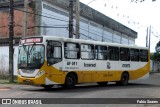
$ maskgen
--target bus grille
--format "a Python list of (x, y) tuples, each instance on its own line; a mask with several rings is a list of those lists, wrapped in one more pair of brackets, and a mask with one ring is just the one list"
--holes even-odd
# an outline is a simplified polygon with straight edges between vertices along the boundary
[(29, 74), (33, 74), (35, 70), (30, 70), (22, 69), (22, 72), (25, 73)]

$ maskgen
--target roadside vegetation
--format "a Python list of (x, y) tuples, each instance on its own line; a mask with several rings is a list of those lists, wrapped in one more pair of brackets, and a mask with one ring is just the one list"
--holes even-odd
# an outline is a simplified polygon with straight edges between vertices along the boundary
[(17, 84), (17, 76), (14, 76), (14, 82), (13, 83), (9, 82), (9, 75), (4, 75), (0, 70), (0, 84)]

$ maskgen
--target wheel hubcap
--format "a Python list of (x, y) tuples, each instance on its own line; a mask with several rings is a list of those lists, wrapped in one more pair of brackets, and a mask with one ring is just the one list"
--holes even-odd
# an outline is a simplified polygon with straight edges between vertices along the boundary
[(73, 80), (70, 76), (68, 79), (68, 85), (73, 85)]

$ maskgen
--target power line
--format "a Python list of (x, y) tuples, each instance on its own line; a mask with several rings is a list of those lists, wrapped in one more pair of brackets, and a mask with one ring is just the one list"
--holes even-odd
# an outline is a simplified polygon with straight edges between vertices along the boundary
[(8, 19), (9, 17), (5, 18), (0, 18), (1, 19)]
[(154, 42), (160, 41), (158, 39), (154, 41), (150, 44), (156, 43)]
[(31, 26), (33, 27), (29, 27), (26, 29), (30, 29), (36, 27), (37, 27), (50, 28), (69, 28), (66, 26)]
[(102, 37), (101, 38), (103, 37), (94, 33), (84, 29), (80, 27), (81, 30), (85, 31), (94, 35), (98, 37)]
[(49, 15), (57, 18), (61, 18), (61, 20), (63, 20), (67, 22), (69, 22), (63, 18), (52, 15), (44, 12), (41, 12), (47, 15)]
[[(103, 39), (109, 40), (113, 41), (111, 39), (107, 38), (106, 38), (103, 36), (98, 35), (94, 33), (84, 29), (80, 27), (81, 30), (85, 31), (94, 35)], [(81, 32), (81, 34), (82, 34), (82, 33)], [(95, 40), (95, 39), (94, 38), (94, 40)]]
[[(51, 26), (33, 26), (27, 27), (27, 29), (31, 29), (37, 27), (50, 28), (68, 28), (68, 26), (62, 25), (55, 25)], [(15, 25), (16, 28), (16, 26), (23, 27), (22, 25)]]
[(53, 14), (48, 14), (48, 13), (36, 10), (34, 11), (36, 12), (43, 13), (44, 14), (55, 17), (56, 18), (60, 18), (66, 21), (68, 21), (63, 18), (57, 16), (51, 15)]
[(0, 26), (0, 28), (5, 28), (9, 26), (7, 26)]
[[(55, 16), (54, 15), (43, 12), (42, 11), (34, 10), (36, 12), (43, 13), (47, 15), (53, 16), (52, 18), (55, 17), (57, 17), (54, 19), (58, 18), (62, 18), (57, 20), (60, 20), (64, 21), (69, 22), (63, 18)], [(15, 8), (13, 9), (25, 12), (32, 14), (36, 14), (34, 13), (28, 11), (26, 11), (19, 9)], [(7, 4), (9, 3), (5, 1), (6, 5)], [(44, 15), (37, 14), (38, 15), (42, 16)], [(9, 6), (9, 5), (8, 4), (8, 6)], [(44, 17), (45, 17), (46, 16), (44, 16)], [(47, 17), (48, 17), (49, 16), (47, 16)], [(1, 18), (0, 17), (0, 19), (1, 19)], [(62, 20), (62, 19), (63, 19), (64, 20)]]
[(40, 16), (52, 19), (61, 21), (65, 22), (69, 22), (65, 20), (64, 20), (51, 17), (42, 15), (40, 14), (34, 13), (27, 11), (22, 10), (20, 9), (14, 8), (14, 9), (19, 11), (28, 13)]
[(96, 41), (96, 40), (91, 37), (86, 35), (82, 33), (80, 33), (81, 35), (90, 39)]
[[(29, 29), (37, 27), (50, 28), (68, 28), (68, 26), (62, 25), (56, 25), (52, 26), (35, 26), (27, 27), (27, 29)], [(24, 27), (21, 25), (14, 25), (14, 27)], [(0, 28), (4, 28), (9, 26), (0, 26)]]
[[(0, 26), (0, 28), (4, 28), (9, 27), (9, 25), (7, 26)], [(14, 25), (14, 27), (18, 26), (23, 27), (20, 25)]]
[(154, 36), (158, 38), (160, 36), (158, 36), (153, 32), (151, 32)]
[(151, 33), (156, 37), (160, 37), (160, 35), (152, 26), (152, 32)]
[[(96, 32), (96, 33), (102, 33), (102, 32), (98, 32), (98, 31), (92, 29), (92, 31)], [(83, 28), (85, 28), (88, 29), (88, 27), (85, 27), (83, 26)], [(77, 26), (74, 24), (75, 27)], [(81, 27), (82, 28), (82, 27)]]
[[(139, 3), (146, 1), (144, 0), (131, 0), (131, 2), (135, 2), (136, 3), (141, 2)], [(152, 0), (150, 1), (155, 2), (157, 0)]]
[[(53, 16), (57, 18), (61, 18), (62, 17), (58, 17), (51, 14), (46, 13), (42, 11), (34, 10), (36, 12), (43, 13), (47, 15)], [(33, 1), (32, 4), (36, 5), (35, 1), (34, 3)], [(65, 20), (64, 17), (63, 19)], [(66, 21), (67, 21), (67, 20), (66, 19)]]
[(99, 37), (103, 37), (94, 33), (84, 29), (80, 27), (79, 29), (80, 29), (87, 32), (97, 36)]

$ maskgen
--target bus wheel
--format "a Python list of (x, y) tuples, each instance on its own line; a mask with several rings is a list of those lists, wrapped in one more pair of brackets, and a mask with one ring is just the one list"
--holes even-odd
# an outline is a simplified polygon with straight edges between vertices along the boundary
[(47, 90), (48, 90), (52, 89), (53, 85), (43, 85), (43, 87)]
[(117, 81), (116, 84), (119, 85), (126, 86), (128, 83), (129, 78), (129, 74), (125, 72), (126, 73), (123, 73), (121, 77), (121, 81)]
[(109, 83), (107, 82), (98, 82), (96, 83), (100, 86), (105, 86)]
[(76, 77), (72, 74), (70, 74), (66, 76), (65, 83), (66, 84), (62, 85), (62, 87), (67, 88), (74, 88), (76, 84)]

